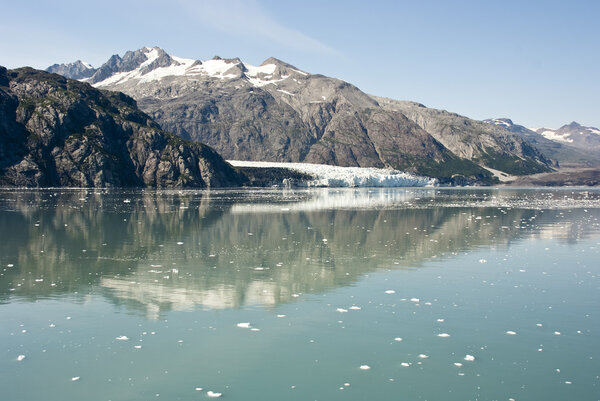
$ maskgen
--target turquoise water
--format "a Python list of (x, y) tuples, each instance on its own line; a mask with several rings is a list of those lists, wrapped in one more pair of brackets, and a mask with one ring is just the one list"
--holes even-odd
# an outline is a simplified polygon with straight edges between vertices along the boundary
[(600, 400), (600, 262), (600, 191), (565, 189), (413, 189), (279, 191), (135, 191), (53, 190), (0, 192), (0, 386), (3, 400), (208, 400), (210, 391), (234, 400)]

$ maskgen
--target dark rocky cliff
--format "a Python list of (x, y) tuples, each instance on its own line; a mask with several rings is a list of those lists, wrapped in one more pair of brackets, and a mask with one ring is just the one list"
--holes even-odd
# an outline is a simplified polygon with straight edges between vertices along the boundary
[(98, 90), (86, 84), (57, 75), (28, 68), (10, 70), (0, 67), (0, 186), (48, 187), (59, 186), (82, 187), (219, 187), (240, 185), (245, 179), (208, 146), (187, 141), (164, 131), (145, 114), (138, 109), (135, 100), (121, 93)]

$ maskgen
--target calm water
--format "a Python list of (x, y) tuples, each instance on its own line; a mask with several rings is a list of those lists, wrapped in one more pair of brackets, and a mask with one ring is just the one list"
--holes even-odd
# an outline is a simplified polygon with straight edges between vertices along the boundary
[(0, 191), (0, 399), (8, 401), (49, 400), (208, 400), (210, 391), (235, 400), (600, 400), (600, 190), (431, 189), (366, 190), (161, 192), (80, 190)]

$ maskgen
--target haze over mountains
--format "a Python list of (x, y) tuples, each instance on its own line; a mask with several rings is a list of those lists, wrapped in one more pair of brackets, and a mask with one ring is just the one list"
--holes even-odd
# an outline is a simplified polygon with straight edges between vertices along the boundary
[(494, 182), (494, 175), (519, 175), (550, 171), (554, 163), (523, 138), (503, 128), (409, 102), (400, 102), (368, 95), (352, 85), (340, 80), (306, 72), (274, 58), (267, 59), (259, 66), (253, 66), (236, 59), (191, 60), (169, 55), (163, 49), (146, 47), (121, 56), (115, 55), (96, 70), (81, 62), (49, 68), (66, 76), (81, 79), (98, 88), (122, 91), (137, 100), (139, 106), (164, 128), (184, 138), (207, 143), (227, 159), (284, 162), (304, 162), (366, 167), (389, 167), (440, 178), (442, 182)]

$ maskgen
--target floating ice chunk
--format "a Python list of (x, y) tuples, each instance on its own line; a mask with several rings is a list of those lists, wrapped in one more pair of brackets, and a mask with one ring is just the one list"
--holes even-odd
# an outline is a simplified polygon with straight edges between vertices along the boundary
[(474, 361), (475, 359), (476, 358), (472, 355), (467, 354), (464, 358), (465, 361)]
[(209, 390), (208, 392), (207, 390), (207, 396), (211, 398), (218, 398), (222, 396), (222, 393), (214, 392)]
[(441, 333), (436, 336), (444, 338), (450, 337), (450, 334), (446, 333)]
[(355, 310), (361, 310), (361, 307), (357, 306), (352, 306), (348, 309)]
[(399, 337), (397, 337), (393, 339), (395, 340), (393, 341), (399, 342), (403, 341), (403, 338)]
[(143, 347), (140, 345), (135, 345), (134, 348), (136, 349), (140, 349)]
[(454, 365), (458, 367), (462, 367), (463, 365), (463, 364), (459, 362), (455, 362)]
[(201, 391), (204, 389), (201, 387), (196, 387), (195, 390), (197, 391)]
[(541, 323), (537, 323), (536, 326), (538, 327), (542, 327), (542, 324)]
[(515, 335), (518, 334), (514, 331), (506, 331), (506, 334), (509, 335)]
[(395, 294), (395, 290), (386, 290), (385, 293), (388, 294)]
[(349, 387), (350, 385), (350, 383), (344, 383), (345, 388), (346, 387)]
[(76, 377), (72, 377), (71, 380), (74, 381), (79, 381), (80, 379), (80, 377), (78, 376)]
[(419, 354), (418, 357), (422, 359), (426, 359), (430, 357), (429, 356), (425, 354)]
[(401, 366), (405, 367), (409, 367), (410, 365), (409, 363), (403, 362), (402, 361)]
[(337, 308), (336, 311), (341, 313), (345, 313), (349, 311), (348, 310), (343, 308)]
[(25, 359), (27, 357), (24, 355), (18, 355), (17, 357), (17, 361), (21, 361)]
[(283, 318), (287, 316), (284, 314), (279, 314), (278, 313), (277, 318)]
[(185, 243), (181, 241), (180, 241), (176, 243), (178, 244), (176, 245), (182, 245)]
[(557, 331), (555, 331), (554, 334), (557, 335), (561, 335), (561, 332)]
[(565, 384), (572, 384), (572, 382), (570, 381), (565, 381)]
[(249, 328), (251, 327), (251, 323), (249, 322), (241, 322), (243, 323), (239, 323), (238, 322), (237, 327), (242, 328)]
[(419, 298), (411, 298), (410, 301), (413, 302), (417, 303), (421, 301), (420, 300)]
[(122, 341), (126, 341), (130, 339), (127, 336), (123, 335), (121, 336), (116, 337), (116, 340)]
[(260, 331), (260, 329), (258, 328), (252, 328), (249, 330), (253, 331), (257, 332), (255, 331)]
[(368, 365), (362, 365), (358, 368), (361, 370), (369, 370), (372, 368)]
[(438, 321), (436, 322), (443, 322), (446, 320), (441, 318), (436, 320)]

